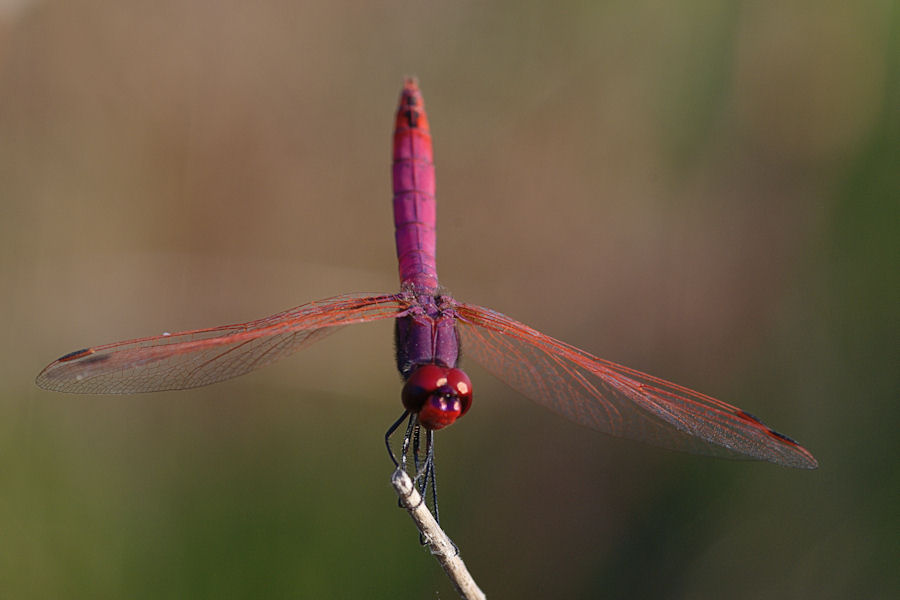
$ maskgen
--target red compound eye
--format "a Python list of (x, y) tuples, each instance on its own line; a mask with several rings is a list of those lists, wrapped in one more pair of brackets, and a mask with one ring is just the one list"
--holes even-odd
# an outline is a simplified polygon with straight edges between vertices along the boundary
[(414, 370), (403, 387), (402, 398), (404, 407), (411, 412), (419, 412), (431, 394), (447, 382), (447, 369), (434, 365), (421, 365)]
[(471, 382), (467, 375), (459, 369), (429, 365), (418, 366), (408, 379), (402, 391), (402, 400), (405, 408), (410, 412), (417, 413), (419, 422), (428, 429), (440, 429), (451, 424), (468, 410), (471, 404), (472, 392)]
[(459, 369), (451, 368), (448, 372), (448, 384), (454, 392), (461, 402), (461, 411), (459, 416), (463, 415), (467, 412), (471, 405), (472, 397), (472, 385), (470, 380), (466, 373)]

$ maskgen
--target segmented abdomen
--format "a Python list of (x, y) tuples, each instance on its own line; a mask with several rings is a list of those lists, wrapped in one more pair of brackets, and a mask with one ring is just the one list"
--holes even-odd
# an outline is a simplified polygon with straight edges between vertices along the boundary
[(438, 286), (435, 257), (436, 245), (436, 218), (435, 181), (431, 137), (423, 100), (416, 81), (409, 77), (405, 82), (396, 116), (393, 149), (393, 177), (395, 234), (401, 285), (432, 293)]

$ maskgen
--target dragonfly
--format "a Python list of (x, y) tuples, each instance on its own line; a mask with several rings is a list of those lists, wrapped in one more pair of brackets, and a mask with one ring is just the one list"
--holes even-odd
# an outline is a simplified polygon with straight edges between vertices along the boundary
[[(755, 459), (804, 470), (818, 467), (815, 456), (791, 438), (772, 429), (752, 414), (702, 393), (595, 356), (489, 308), (456, 300), (439, 284), (436, 267), (436, 203), (432, 138), (423, 98), (415, 78), (404, 79), (393, 134), (393, 207), (400, 285), (398, 293), (372, 295), (348, 294), (315, 301), (255, 321), (141, 338), (79, 349), (59, 357), (40, 372), (35, 382), (43, 389), (74, 393), (123, 394), (185, 389), (208, 385), (248, 373), (305, 348), (346, 326), (393, 319), (397, 367), (404, 383), (401, 392), (403, 412), (384, 434), (389, 455), (398, 468), (408, 469), (407, 455), (413, 455), (413, 474), (424, 497), (428, 488), (436, 511), (437, 496), (434, 466), (434, 432), (454, 423), (471, 409), (474, 386), (460, 365), (461, 351), (519, 393), (575, 422), (601, 432), (671, 449), (723, 457)], [(406, 423), (399, 462), (390, 444), (393, 433)]]

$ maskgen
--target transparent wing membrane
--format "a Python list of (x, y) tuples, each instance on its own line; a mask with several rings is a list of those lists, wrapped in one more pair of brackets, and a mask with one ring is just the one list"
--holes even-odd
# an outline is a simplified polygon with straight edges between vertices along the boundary
[(195, 330), (119, 342), (72, 352), (51, 363), (37, 376), (36, 383), (42, 388), (56, 391), (82, 393), (129, 393), (181, 389), (202, 386), (239, 376), (272, 363), (321, 339), (343, 326), (399, 316), (408, 305), (397, 295), (365, 296), (346, 295), (309, 303), (265, 318), (246, 323)]
[(733, 406), (687, 388), (599, 358), (546, 335), (495, 311), (474, 305), (460, 304), (457, 308), (464, 356), (470, 357), (507, 384), (529, 398), (576, 422), (609, 434), (635, 439), (668, 448), (718, 456), (755, 458), (795, 468), (816, 468), (817, 462), (809, 452), (791, 439), (773, 430), (751, 415)]

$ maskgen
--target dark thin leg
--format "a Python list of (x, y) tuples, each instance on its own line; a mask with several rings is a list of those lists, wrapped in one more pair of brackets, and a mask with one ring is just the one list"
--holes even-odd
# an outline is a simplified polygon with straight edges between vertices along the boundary
[[(395, 466), (406, 471), (407, 457), (409, 453), (411, 441), (414, 441), (414, 446), (418, 447), (418, 426), (416, 414), (406, 411), (390, 426), (385, 435), (385, 443), (390, 457)], [(404, 435), (401, 447), (401, 455), (399, 461), (394, 453), (390, 442), (390, 438), (403, 422), (407, 418), (407, 426)], [(402, 506), (402, 502), (398, 499), (398, 506)], [(418, 465), (418, 459), (415, 457), (416, 465)]]
[[(432, 496), (432, 502), (435, 519), (440, 526), (440, 521), (437, 497), (436, 484), (436, 474), (434, 462), (434, 431), (430, 429), (427, 433), (426, 444), (426, 473), (425, 478), (426, 482), (430, 479)], [(423, 484), (423, 497), (427, 487)]]
[[(434, 430), (427, 430), (423, 432), (417, 428), (413, 440), (413, 454), (416, 474), (414, 480), (423, 502), (427, 502), (430, 487), (431, 491), (432, 506), (435, 510), (435, 516), (437, 521), (437, 513), (434, 459)], [(422, 437), (424, 437), (424, 451), (422, 447)]]
[(395, 465), (395, 467), (400, 467), (399, 463), (396, 458), (390, 444), (390, 436), (396, 431), (400, 425), (409, 414), (408, 411), (405, 411), (400, 417), (387, 431), (385, 435), (385, 443), (391, 459)]
[[(431, 485), (434, 516), (439, 526), (440, 521), (437, 494), (436, 479), (436, 471), (434, 457), (435, 453), (434, 448), (434, 431), (429, 429), (427, 441), (427, 452), (428, 456), (426, 460), (429, 464), (430, 478)], [(455, 555), (459, 555), (459, 550), (454, 542), (450, 540), (455, 552)]]
[[(434, 461), (435, 450), (434, 431), (429, 429), (425, 429), (419, 424), (416, 414), (406, 411), (390, 426), (385, 435), (385, 443), (390, 456), (396, 467), (406, 470), (407, 458), (411, 451), (413, 458), (414, 473), (413, 477), (414, 483), (420, 494), (422, 503), (427, 503), (430, 488), (431, 504), (435, 520), (440, 524), (436, 483), (436, 473)], [(405, 418), (408, 421), (401, 448), (401, 453), (399, 461), (394, 453), (390, 443), (390, 438), (402, 424)], [(420, 541), (424, 544), (425, 540), (420, 537)]]
[(415, 467), (416, 471), (415, 480), (418, 485), (418, 488), (423, 501), (427, 501), (427, 492), (433, 471), (433, 453), (432, 449), (433, 437), (433, 430), (426, 430), (424, 434), (425, 440), (425, 449), (423, 454), (420, 454), (422, 432), (418, 427), (414, 439), (413, 455), (415, 458)]
[(409, 454), (410, 443), (413, 438), (413, 436), (417, 434), (417, 418), (415, 414), (410, 414), (402, 446), (402, 456), (401, 460), (403, 469), (406, 470), (407, 458), (408, 452)]
[(414, 469), (415, 471), (414, 480), (418, 480), (421, 476), (419, 455), (420, 449), (421, 426), (417, 424), (415, 427), (412, 440), (412, 454), (414, 461)]

